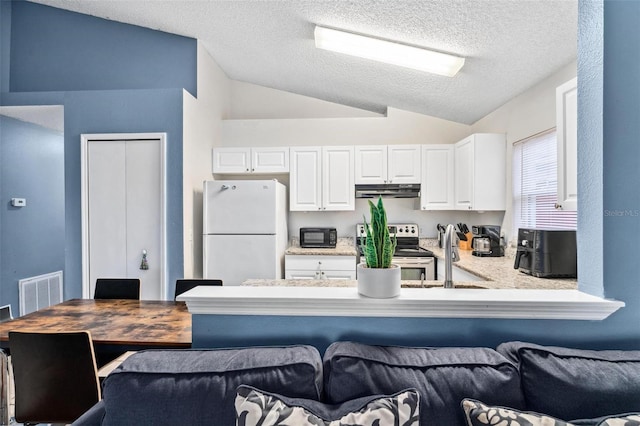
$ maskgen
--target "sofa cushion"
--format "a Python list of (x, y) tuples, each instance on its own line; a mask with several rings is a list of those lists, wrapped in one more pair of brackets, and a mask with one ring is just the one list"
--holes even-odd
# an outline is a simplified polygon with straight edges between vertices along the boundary
[(350, 425), (392, 425), (419, 426), (419, 393), (414, 389), (410, 389), (388, 396), (380, 395), (365, 397), (349, 401), (339, 405), (328, 405), (317, 401), (298, 398), (290, 398), (243, 385), (238, 388), (235, 405), (237, 418), (237, 426), (273, 426), (280, 425), (311, 426), (325, 425), (329, 426)]
[(491, 404), (505, 405), (519, 409), (524, 408), (524, 401), (520, 388), (520, 380), (516, 366), (494, 350), (487, 348), (417, 348), (372, 346), (350, 342), (338, 342), (329, 346), (324, 356), (325, 394), (328, 402), (337, 403), (372, 394), (391, 394), (407, 388), (415, 388), (419, 391), (421, 403), (420, 412), (421, 425), (465, 426), (465, 422), (460, 403), (466, 397), (479, 399)]
[(640, 351), (597, 351), (545, 346), (521, 342), (509, 342), (499, 345), (497, 350), (519, 365), (523, 391), (528, 409), (549, 414), (556, 417), (567, 419), (597, 418), (601, 416), (640, 411)]
[(235, 425), (234, 401), (237, 387), (242, 384), (248, 384), (269, 391), (300, 398), (319, 399), (322, 385), (322, 365), (318, 350), (310, 346), (293, 346), (211, 350), (156, 350), (144, 351), (134, 354), (106, 378), (103, 385), (103, 394), (105, 413), (102, 425), (119, 426), (125, 424), (184, 425)]
[(471, 399), (464, 399), (461, 404), (467, 421), (467, 426), (504, 425), (551, 426), (577, 426), (575, 425), (552, 417), (544, 414), (533, 412), (525, 412), (508, 407), (496, 406), (489, 406), (479, 401)]

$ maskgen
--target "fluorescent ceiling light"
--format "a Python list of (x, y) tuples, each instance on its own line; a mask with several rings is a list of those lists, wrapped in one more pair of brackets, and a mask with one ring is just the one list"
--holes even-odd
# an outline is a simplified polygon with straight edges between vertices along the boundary
[(406, 45), (322, 27), (316, 25), (314, 33), (316, 47), (323, 49), (387, 63), (446, 76), (454, 77), (464, 64), (465, 58)]

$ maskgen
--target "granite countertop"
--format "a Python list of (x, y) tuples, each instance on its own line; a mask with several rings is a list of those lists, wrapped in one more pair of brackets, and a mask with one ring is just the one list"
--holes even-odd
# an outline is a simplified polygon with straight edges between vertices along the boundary
[[(577, 289), (577, 280), (569, 278), (538, 278), (523, 273), (513, 268), (515, 255), (515, 250), (507, 248), (505, 257), (481, 257), (473, 256), (471, 250), (459, 250), (460, 260), (453, 265), (485, 280), (476, 284), (490, 286), (490, 288), (521, 289)], [(419, 242), (421, 246), (433, 252), (439, 260), (438, 268), (444, 266), (444, 251), (438, 247), (436, 239), (421, 238)]]
[(344, 256), (356, 256), (357, 252), (356, 247), (354, 242), (354, 238), (348, 237), (339, 237), (335, 248), (302, 248), (299, 243), (299, 239), (295, 237), (291, 238), (289, 247), (285, 251), (285, 255), (321, 255)]
[[(515, 250), (508, 249), (505, 257), (477, 257), (472, 255), (470, 250), (459, 250), (461, 260), (453, 265), (479, 277), (485, 281), (467, 282), (457, 281), (453, 284), (459, 288), (519, 289), (560, 290), (577, 290), (577, 279), (560, 279), (538, 278), (525, 274), (513, 269)], [(298, 280), (276, 279), (250, 279), (241, 284), (247, 286), (283, 286), (306, 287), (357, 287), (357, 280)], [(333, 255), (356, 255), (356, 249), (352, 238), (339, 238), (336, 249), (306, 249), (300, 248), (296, 241), (286, 252), (286, 254)], [(437, 245), (437, 240), (428, 238), (420, 238), (420, 246), (432, 251), (439, 260), (438, 268), (444, 268), (444, 252)], [(402, 286), (406, 288), (441, 288), (443, 285), (442, 281), (428, 281), (402, 280)]]

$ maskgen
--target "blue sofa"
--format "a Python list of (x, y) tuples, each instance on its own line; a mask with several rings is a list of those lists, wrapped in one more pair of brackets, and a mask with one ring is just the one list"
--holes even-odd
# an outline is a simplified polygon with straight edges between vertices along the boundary
[[(383, 404), (407, 415), (404, 424), (451, 426), (475, 426), (481, 424), (537, 424), (536, 419), (554, 418), (554, 425), (640, 425), (640, 351), (593, 351), (543, 346), (520, 342), (505, 342), (495, 350), (488, 348), (417, 348), (373, 346), (350, 342), (336, 342), (329, 347), (323, 357), (312, 346), (268, 347), (208, 350), (151, 350), (132, 355), (103, 382), (103, 399), (72, 425), (216, 425), (225, 426), (254, 424), (249, 419), (258, 409), (289, 410), (278, 412), (282, 419), (302, 409), (310, 423), (292, 421), (284, 424), (325, 424), (319, 420), (353, 419), (354, 413), (373, 413), (372, 404)], [(624, 423), (612, 423), (611, 416), (625, 418)]]

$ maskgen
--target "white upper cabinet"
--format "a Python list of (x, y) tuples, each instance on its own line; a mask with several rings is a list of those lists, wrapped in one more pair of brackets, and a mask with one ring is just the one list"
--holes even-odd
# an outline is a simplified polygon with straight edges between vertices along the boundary
[(319, 147), (291, 147), (290, 182), (289, 190), (290, 200), (289, 211), (316, 211), (322, 209), (322, 183), (321, 179), (322, 149)]
[(454, 177), (455, 210), (473, 210), (478, 211), (505, 210), (506, 206), (506, 143), (504, 134), (474, 134), (455, 144), (454, 148), (455, 154)]
[(455, 210), (454, 195), (454, 145), (438, 144), (422, 146), (421, 210)]
[(354, 148), (350, 146), (330, 146), (326, 147), (291, 147), (290, 203), (290, 211), (324, 211), (355, 210), (354, 157)]
[(557, 185), (558, 201), (556, 207), (563, 210), (577, 210), (577, 154), (577, 77), (556, 88), (556, 107), (557, 145), (558, 149), (557, 154)]
[(355, 184), (375, 184), (386, 183), (387, 179), (387, 146), (383, 145), (375, 146), (355, 146)]
[(235, 174), (258, 173), (289, 173), (289, 147), (243, 148), (225, 148), (213, 148), (213, 174)]
[(323, 185), (322, 191), (323, 197), (323, 210), (334, 211), (355, 211), (354, 157), (354, 146), (334, 146), (332, 147), (323, 147), (322, 181)]
[(377, 145), (372, 146), (355, 146), (355, 184), (361, 184), (407, 183), (420, 183), (421, 177), (421, 168), (420, 145)]

